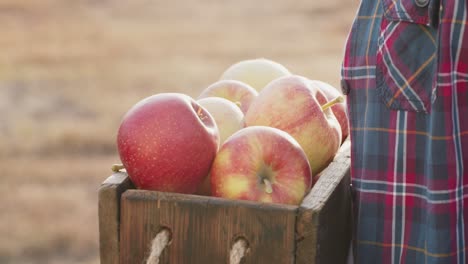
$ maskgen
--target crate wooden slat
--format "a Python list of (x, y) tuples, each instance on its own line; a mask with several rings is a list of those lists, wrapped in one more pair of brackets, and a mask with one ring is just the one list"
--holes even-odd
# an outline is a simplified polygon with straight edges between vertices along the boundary
[(122, 193), (127, 189), (134, 188), (126, 173), (121, 172), (119, 173), (115, 173), (103, 182), (99, 190), (98, 211), (99, 209), (100, 257), (100, 263), (119, 263), (119, 251), (120, 243), (119, 245), (120, 213), (120, 201)]
[(347, 256), (351, 238), (351, 205), (350, 182), (350, 142), (348, 140), (344, 142), (332, 163), (322, 172), (320, 177), (309, 194), (304, 199), (298, 209), (297, 226), (296, 263), (346, 263)]
[(236, 237), (243, 237), (249, 242), (249, 249), (243, 263), (345, 263), (351, 236), (351, 202), (349, 186), (350, 144), (347, 140), (340, 149), (334, 160), (322, 173), (314, 187), (299, 206), (291, 206), (230, 200), (219, 198), (139, 190), (135, 190), (124, 173), (115, 174), (103, 183), (99, 193), (100, 241), (101, 263), (143, 263), (149, 254), (151, 241), (162, 227), (169, 228), (172, 233), (172, 242), (163, 252), (160, 263), (228, 263), (228, 253)]
[(172, 244), (167, 247), (159, 263), (228, 263), (230, 249), (235, 239), (240, 236), (246, 238), (249, 243), (250, 255), (245, 263), (294, 263), (296, 206), (274, 205), (259, 206), (256, 202), (234, 201), (209, 197), (133, 190), (125, 192), (122, 197), (121, 230), (121, 263), (141, 263), (149, 256), (149, 245), (162, 226), (170, 229), (172, 233)]

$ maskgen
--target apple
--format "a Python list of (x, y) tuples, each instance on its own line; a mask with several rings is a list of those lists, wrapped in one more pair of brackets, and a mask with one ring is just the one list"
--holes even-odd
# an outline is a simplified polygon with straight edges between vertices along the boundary
[(230, 136), (236, 132), (244, 127), (244, 115), (237, 105), (230, 101), (226, 99), (217, 97), (209, 97), (197, 100), (197, 102), (209, 112), (214, 119), (216, 123), (219, 133), (220, 139), (220, 143), (222, 143)]
[(245, 117), (245, 126), (268, 126), (280, 129), (288, 133), (299, 142), (307, 156), (314, 176), (322, 170), (330, 163), (338, 150), (341, 143), (341, 128), (336, 118), (333, 113), (328, 107), (337, 101), (334, 100), (327, 104), (327, 99), (323, 92), (315, 86), (311, 85), (309, 80), (301, 76), (293, 75), (280, 78), (272, 82), (260, 92), (258, 97), (252, 103)]
[(300, 204), (302, 200), (311, 187), (312, 181), (310, 166), (305, 153), (295, 139), (285, 132), (275, 128), (260, 126), (254, 126), (242, 129), (230, 137), (221, 147), (216, 157), (211, 170), (211, 188), (213, 196), (236, 199), (296, 205)]
[(271, 60), (262, 58), (260, 59), (244, 60), (234, 64), (231, 66), (222, 74), (221, 79), (224, 80), (236, 80), (241, 81), (248, 84), (254, 88), (258, 91), (261, 91), (267, 84), (276, 79), (280, 77), (291, 75), (291, 74), (287, 68), (280, 64)]
[(136, 104), (126, 113), (118, 130), (117, 143), (120, 158), (131, 180), (138, 188), (150, 190), (184, 193), (194, 193), (208, 174), (211, 166), (219, 147), (219, 134), (213, 117), (193, 99), (187, 95), (176, 93), (161, 93), (144, 99)]
[[(236, 132), (244, 127), (244, 115), (237, 105), (230, 101), (223, 98), (215, 97), (208, 97), (196, 101), (203, 107), (211, 114), (215, 121), (217, 125), (220, 137), (220, 142), (222, 143), (230, 136)], [(210, 176), (208, 175), (196, 193), (203, 195), (210, 195)]]
[(259, 93), (249, 85), (239, 81), (233, 80), (222, 80), (214, 83), (204, 89), (198, 98), (215, 97), (219, 97), (224, 98), (233, 102), (237, 104), (245, 115), (251, 103), (256, 97)]
[[(346, 105), (345, 101), (341, 103), (338, 103), (332, 106), (331, 108), (335, 116), (340, 124), (342, 133), (342, 141), (343, 143), (349, 135), (349, 121), (347, 113)], [(337, 89), (329, 84), (322, 81), (316, 80), (311, 80), (312, 85), (316, 85), (324, 93), (328, 100), (332, 100), (337, 97), (342, 96), (342, 93)]]

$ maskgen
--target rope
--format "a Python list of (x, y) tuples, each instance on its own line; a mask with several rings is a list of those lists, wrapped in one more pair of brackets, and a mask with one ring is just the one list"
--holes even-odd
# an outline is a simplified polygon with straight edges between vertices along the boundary
[(162, 252), (166, 247), (169, 243), (170, 237), (170, 231), (167, 229), (162, 229), (155, 237), (152, 242), (150, 255), (147, 260), (146, 264), (159, 264), (159, 259)]
[(245, 239), (241, 238), (237, 240), (232, 247), (230, 253), (230, 264), (240, 264), (243, 257), (244, 257), (247, 250), (247, 243)]
[[(159, 259), (163, 251), (168, 245), (170, 241), (170, 237), (171, 235), (168, 229), (164, 228), (158, 233), (152, 241), (151, 246), (151, 251), (146, 263), (147, 264), (159, 264)], [(248, 249), (248, 244), (246, 240), (240, 237), (234, 244), (231, 249), (230, 254), (230, 260), (229, 264), (240, 264), (246, 253)]]

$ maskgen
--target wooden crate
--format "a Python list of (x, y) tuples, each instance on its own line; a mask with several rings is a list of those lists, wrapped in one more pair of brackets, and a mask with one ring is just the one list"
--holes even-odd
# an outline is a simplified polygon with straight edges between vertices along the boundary
[(350, 152), (350, 142), (346, 141), (331, 164), (322, 172), (320, 178), (300, 206), (259, 203), (193, 195), (136, 190), (125, 173), (116, 173), (109, 177), (101, 186), (99, 193), (99, 209), (100, 255), (102, 264), (129, 263), (144, 263), (149, 254), (152, 240), (163, 227), (171, 231), (171, 241), (160, 257), (160, 263), (229, 263), (229, 254), (236, 239), (241, 238), (246, 240), (247, 251), (241, 263), (264, 263), (330, 263), (337, 264), (346, 262), (351, 236), (351, 200), (349, 186)]

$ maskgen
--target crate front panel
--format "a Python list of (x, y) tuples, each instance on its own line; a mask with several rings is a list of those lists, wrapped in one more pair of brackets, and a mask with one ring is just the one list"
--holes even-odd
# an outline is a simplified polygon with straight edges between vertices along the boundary
[(254, 203), (242, 201), (235, 201), (208, 197), (136, 190), (127, 190), (122, 197), (120, 239), (121, 243), (120, 248), (121, 263), (144, 263), (149, 254), (151, 242), (163, 226), (170, 229), (172, 233), (172, 242), (164, 251), (161, 257), (161, 263), (228, 263), (230, 249), (237, 237), (243, 237), (247, 239), (249, 247), (244, 263), (295, 263), (295, 227), (297, 207), (293, 206)]

